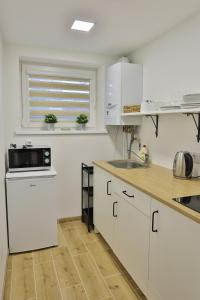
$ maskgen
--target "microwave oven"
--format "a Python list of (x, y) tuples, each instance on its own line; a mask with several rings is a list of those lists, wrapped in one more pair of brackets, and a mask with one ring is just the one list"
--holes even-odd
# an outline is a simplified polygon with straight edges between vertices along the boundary
[(19, 147), (15, 146), (8, 149), (8, 171), (11, 172), (29, 171), (40, 170), (47, 170), (51, 168), (51, 148), (46, 146), (24, 146), (26, 145)]

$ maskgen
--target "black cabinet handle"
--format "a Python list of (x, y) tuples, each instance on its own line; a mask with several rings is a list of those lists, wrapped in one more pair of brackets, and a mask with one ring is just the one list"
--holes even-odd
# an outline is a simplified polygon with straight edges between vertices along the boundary
[(117, 217), (117, 215), (115, 213), (115, 204), (119, 203), (116, 201), (114, 202), (113, 203), (113, 217)]
[(127, 194), (126, 189), (124, 192), (123, 190), (123, 195), (124, 193), (127, 197), (134, 198), (134, 194), (132, 195)]
[(160, 212), (157, 210), (153, 212), (152, 215), (152, 232), (158, 232), (158, 230), (156, 229), (154, 229), (154, 222), (155, 214), (158, 214)]
[(111, 193), (109, 193), (109, 183), (111, 183), (111, 180), (110, 180), (108, 181), (107, 182), (107, 195), (111, 195)]

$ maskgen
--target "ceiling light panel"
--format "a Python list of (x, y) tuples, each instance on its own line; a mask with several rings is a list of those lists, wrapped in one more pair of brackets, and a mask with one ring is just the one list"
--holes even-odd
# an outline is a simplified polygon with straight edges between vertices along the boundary
[(76, 30), (88, 32), (91, 30), (94, 25), (94, 23), (92, 22), (88, 22), (79, 20), (75, 20), (71, 27), (72, 30)]

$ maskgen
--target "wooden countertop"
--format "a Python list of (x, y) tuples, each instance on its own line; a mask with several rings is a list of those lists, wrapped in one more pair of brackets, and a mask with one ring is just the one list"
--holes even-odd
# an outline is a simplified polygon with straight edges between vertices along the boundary
[(200, 195), (200, 180), (187, 180), (177, 179), (173, 177), (172, 170), (156, 165), (152, 165), (148, 168), (126, 169), (122, 169), (114, 167), (105, 161), (94, 161), (93, 164), (107, 171), (113, 175), (149, 195), (159, 201), (174, 209), (179, 212), (197, 222), (200, 223), (200, 213), (194, 211), (172, 200), (173, 197), (177, 197), (195, 195)]

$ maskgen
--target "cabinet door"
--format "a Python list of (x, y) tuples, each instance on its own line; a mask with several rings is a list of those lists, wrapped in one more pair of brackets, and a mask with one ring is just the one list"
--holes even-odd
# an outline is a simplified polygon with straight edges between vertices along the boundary
[(199, 300), (200, 298), (200, 287), (199, 283), (200, 273), (200, 225), (170, 208), (156, 201), (152, 201), (152, 225), (153, 225), (150, 236), (149, 276), (149, 300)]
[(147, 293), (148, 273), (148, 264), (149, 242), (149, 230), (150, 218), (142, 213), (141, 211), (136, 208), (128, 201), (116, 195), (118, 203), (118, 207), (117, 211), (118, 217), (117, 217), (116, 240), (117, 238), (116, 247), (116, 254), (121, 262), (138, 285), (145, 295)]
[(113, 210), (112, 189), (112, 176), (108, 173), (97, 167), (95, 167), (94, 170), (94, 224), (97, 229), (102, 235), (107, 242), (112, 248), (113, 244), (114, 238), (113, 232), (114, 228)]

